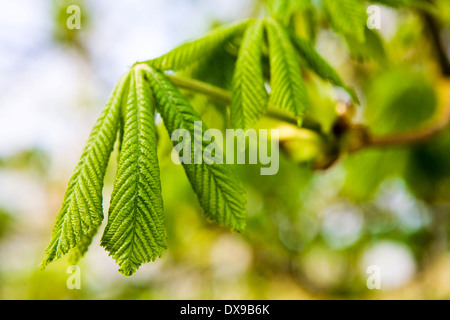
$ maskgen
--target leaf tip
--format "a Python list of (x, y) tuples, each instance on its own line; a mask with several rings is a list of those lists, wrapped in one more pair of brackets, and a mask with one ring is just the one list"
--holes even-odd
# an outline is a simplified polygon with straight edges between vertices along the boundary
[(127, 277), (130, 277), (138, 270), (139, 266), (132, 266), (128, 264), (127, 264), (118, 270), (121, 274), (122, 274)]

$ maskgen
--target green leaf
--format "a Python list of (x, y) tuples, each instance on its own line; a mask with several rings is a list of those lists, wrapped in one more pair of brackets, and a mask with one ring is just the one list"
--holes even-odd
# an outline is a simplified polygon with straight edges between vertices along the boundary
[(384, 43), (380, 35), (373, 29), (365, 28), (365, 37), (364, 42), (359, 42), (354, 38), (350, 36), (344, 37), (351, 52), (352, 56), (359, 59), (364, 60), (374, 59), (383, 61), (388, 58), (385, 50)]
[(297, 35), (300, 35), (305, 38), (312, 42), (315, 42), (317, 35), (319, 31), (319, 14), (316, 7), (308, 0), (305, 6), (299, 10), (295, 12), (295, 15), (289, 25), (290, 25)]
[[(245, 206), (246, 206), (245, 193), (236, 174), (230, 167), (225, 164), (216, 164), (218, 163), (206, 164), (204, 161), (200, 164), (194, 164), (194, 142), (199, 147), (195, 138), (191, 138), (191, 164), (183, 163), (186, 174), (197, 196), (206, 217), (222, 225), (230, 227), (239, 232), (244, 230), (246, 221), (246, 217)], [(165, 76), (151, 67), (148, 75), (151, 86), (153, 90), (158, 110), (171, 137), (175, 129), (184, 129), (188, 131), (191, 137), (196, 137), (194, 132), (198, 130), (195, 126), (194, 121), (202, 121), (199, 116), (177, 89)], [(203, 123), (202, 130), (202, 135), (207, 129)], [(201, 146), (203, 152), (206, 144), (202, 141)]]
[(408, 5), (411, 1), (412, 0), (371, 0), (371, 2), (375, 3), (379, 3), (384, 5), (397, 8), (399, 7)]
[(294, 45), (300, 55), (305, 61), (310, 69), (311, 69), (319, 76), (323, 79), (329, 81), (336, 86), (344, 88), (349, 94), (353, 101), (359, 104), (359, 100), (356, 93), (354, 89), (346, 86), (334, 68), (328, 64), (328, 63), (315, 49), (313, 45), (309, 42), (299, 37), (292, 32), (291, 33), (291, 38)]
[(202, 60), (192, 65), (177, 73), (179, 75), (198, 80), (230, 91), (232, 87), (232, 81), (237, 60), (236, 56), (229, 52), (228, 47), (223, 48), (218, 48), (208, 55)]
[(344, 35), (353, 37), (360, 42), (364, 42), (365, 36), (364, 30), (366, 27), (367, 17), (366, 8), (364, 2), (360, 0), (323, 0), (323, 4), (330, 20), (333, 28), (336, 32)]
[[(197, 80), (223, 89), (231, 92), (232, 88), (232, 82), (234, 75), (235, 67), (237, 59), (237, 48), (228, 44), (227, 46), (219, 48), (209, 55), (204, 59), (177, 73), (180, 76)], [(186, 89), (179, 90), (183, 94), (208, 126), (225, 130), (229, 125), (229, 102), (217, 99), (204, 94), (196, 93)]]
[(447, 130), (434, 138), (432, 143), (420, 144), (412, 148), (407, 167), (405, 171), (405, 180), (408, 184), (411, 191), (419, 198), (432, 202), (447, 201), (448, 197), (448, 183), (450, 180), (450, 151), (450, 131)]
[(276, 15), (278, 18), (282, 18), (286, 20), (285, 22), (288, 22), (293, 13), (304, 9), (311, 5), (311, 0), (269, 0), (269, 8), (272, 15)]
[(145, 62), (149, 65), (161, 70), (173, 70), (177, 71), (182, 70), (190, 65), (195, 63), (203, 59), (213, 52), (218, 48), (222, 46), (234, 36), (236, 36), (244, 32), (250, 20), (245, 20), (245, 21), (230, 25), (226, 25), (215, 29), (210, 32), (202, 38), (185, 43), (166, 54), (158, 58)]
[(117, 173), (112, 194), (107, 225), (104, 232), (101, 243), (121, 267), (120, 272), (127, 276), (132, 275), (142, 263), (153, 261), (167, 248), (163, 212), (163, 202), (161, 194), (160, 175), (156, 146), (156, 131), (154, 121), (155, 106), (153, 98), (144, 78), (144, 70), (134, 67), (134, 73), (131, 78), (125, 115), (124, 132)]
[[(102, 204), (102, 195), (103, 181), (107, 165), (116, 140), (119, 127), (120, 109), (124, 89), (128, 81), (128, 74), (120, 80), (111, 95), (107, 104), (92, 130), (86, 146), (74, 173), (69, 182), (63, 203), (58, 215), (53, 229), (50, 243), (46, 251), (46, 256), (42, 263), (44, 269), (49, 263), (58, 259), (63, 255), (79, 245), (85, 247), (89, 243), (103, 219)], [(84, 249), (79, 248), (83, 253)]]
[(386, 150), (372, 149), (367, 149), (357, 153), (352, 154), (343, 160), (343, 165), (346, 171), (345, 181), (340, 192), (341, 196), (350, 198), (355, 201), (368, 201), (372, 199), (381, 183), (387, 179), (392, 177), (403, 171), (408, 158), (409, 150), (400, 148)]
[(289, 31), (277, 21), (273, 19), (268, 19), (266, 25), (268, 35), (271, 75), (271, 90), (270, 101), (273, 105), (285, 110), (291, 111), (298, 119), (302, 119), (304, 111), (307, 105), (307, 96), (301, 73), (299, 62), (297, 58), (295, 50), (290, 40)]
[(233, 93), (231, 107), (231, 122), (233, 127), (238, 128), (246, 128), (256, 122), (264, 111), (267, 104), (268, 94), (265, 87), (265, 83), (262, 65), (262, 50), (264, 38), (264, 20), (259, 20), (248, 28), (244, 36), (240, 50), (233, 80)]

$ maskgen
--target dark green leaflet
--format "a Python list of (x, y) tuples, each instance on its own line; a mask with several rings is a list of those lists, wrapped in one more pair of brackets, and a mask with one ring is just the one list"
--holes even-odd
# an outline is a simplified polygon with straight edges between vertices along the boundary
[[(277, 16), (265, 19), (252, 19), (215, 29), (204, 37), (187, 43), (156, 59), (135, 65), (129, 73), (121, 79), (93, 130), (87, 145), (68, 187), (62, 207), (57, 217), (43, 266), (67, 253), (71, 253), (71, 262), (75, 263), (84, 255), (103, 220), (102, 203), (103, 180), (110, 155), (118, 136), (119, 155), (117, 175), (114, 184), (107, 224), (101, 243), (120, 266), (120, 272), (128, 276), (136, 272), (140, 265), (160, 257), (167, 247), (157, 152), (157, 140), (154, 115), (155, 111), (159, 112), (170, 135), (178, 129), (184, 129), (193, 137), (198, 132), (202, 137), (207, 129), (204, 123), (200, 130), (195, 124), (201, 118), (187, 101), (200, 102), (195, 107), (209, 113), (212, 106), (222, 108), (224, 115), (229, 111), (224, 106), (231, 99), (230, 114), (233, 127), (245, 129), (257, 122), (268, 105), (290, 111), (300, 122), (308, 103), (300, 62), (300, 58), (322, 78), (346, 89), (356, 99), (353, 91), (345, 86), (338, 74), (314, 49), (311, 44), (295, 36), (284, 23), (283, 11), (290, 14), (300, 8), (312, 5), (308, 0), (297, 0), (292, 2), (281, 0), (277, 5)], [(190, 163), (183, 164), (186, 174), (207, 218), (239, 232), (244, 230), (246, 223), (246, 204), (245, 193), (237, 176), (229, 165), (214, 163), (194, 163), (195, 146), (200, 147), (202, 153), (210, 146), (208, 142), (191, 140)], [(179, 76), (190, 77), (220, 88), (197, 86), (197, 92), (187, 100), (164, 74), (164, 70), (176, 71)], [(189, 92), (190, 79), (186, 79), (182, 92)], [(226, 92), (218, 97), (210, 92), (231, 90), (231, 95)], [(197, 98), (205, 93), (206, 102)], [(227, 123), (228, 117), (224, 116), (223, 124)], [(271, 83), (266, 90), (266, 81)]]
[(307, 96), (301, 73), (300, 66), (293, 46), (290, 40), (288, 30), (276, 20), (272, 19), (268, 19), (266, 25), (269, 43), (270, 66), (271, 72), (271, 91), (270, 102), (275, 106), (285, 110), (291, 111), (298, 119), (302, 119), (304, 111), (307, 105)]
[[(207, 164), (203, 161), (202, 164), (194, 164), (194, 153), (193, 149), (194, 139), (190, 139), (192, 143), (191, 164), (183, 164), (187, 176), (195, 192), (204, 211), (206, 217), (217, 222), (222, 225), (230, 227), (237, 231), (243, 231), (246, 223), (246, 218), (245, 205), (246, 207), (245, 193), (237, 177), (230, 167), (224, 164)], [(170, 135), (177, 129), (186, 129), (194, 138), (194, 121), (201, 121), (199, 116), (177, 89), (164, 75), (154, 69), (151, 68), (147, 73), (155, 97), (157, 108)], [(202, 131), (206, 131), (204, 124)], [(205, 148), (204, 143), (201, 148)]]
[(87, 144), (68, 186), (63, 203), (54, 226), (50, 243), (46, 251), (46, 256), (42, 263), (43, 267), (67, 253), (82, 242), (91, 242), (86, 237), (91, 238), (103, 220), (102, 203), (102, 195), (103, 181), (107, 165), (116, 139), (119, 126), (120, 108), (124, 89), (128, 81), (128, 75), (123, 77), (112, 93), (107, 104), (92, 130)]
[(340, 87), (344, 88), (349, 94), (354, 102), (359, 103), (359, 100), (354, 89), (348, 87), (344, 83), (334, 68), (329, 65), (327, 61), (322, 58), (317, 52), (311, 43), (297, 36), (291, 31), (291, 38), (292, 42), (300, 55), (306, 62), (308, 66), (312, 70), (323, 79), (329, 81), (333, 84)]
[(142, 263), (153, 261), (160, 256), (167, 247), (163, 213), (163, 202), (161, 194), (160, 176), (156, 146), (156, 131), (154, 121), (155, 106), (151, 92), (145, 82), (143, 69), (135, 68), (131, 78), (127, 104), (124, 117), (124, 131), (119, 158), (118, 172), (114, 185), (109, 212), (108, 221), (101, 243), (121, 267), (120, 272), (127, 276), (132, 275)]
[(184, 69), (190, 65), (195, 63), (212, 53), (219, 47), (223, 45), (231, 38), (243, 32), (251, 20), (245, 20), (245, 21), (230, 25), (223, 26), (213, 30), (203, 37), (202, 38), (185, 43), (174, 49), (168, 53), (156, 59), (146, 62), (150, 65), (161, 70), (176, 70), (178, 71)]
[(335, 31), (344, 35), (353, 37), (359, 42), (364, 42), (365, 38), (365, 31), (367, 18), (366, 7), (363, 1), (359, 0), (323, 0), (323, 4), (331, 22), (332, 27)]
[(262, 65), (262, 50), (264, 38), (264, 20), (258, 20), (248, 28), (243, 39), (239, 53), (233, 80), (233, 94), (231, 106), (231, 122), (233, 127), (238, 128), (246, 128), (255, 123), (261, 116), (267, 106), (268, 94), (265, 87), (265, 83)]

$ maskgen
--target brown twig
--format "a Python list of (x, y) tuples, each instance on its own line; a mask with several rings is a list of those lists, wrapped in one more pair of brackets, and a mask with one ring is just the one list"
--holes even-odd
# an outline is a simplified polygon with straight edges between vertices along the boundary
[(369, 137), (369, 141), (367, 142), (366, 147), (390, 147), (410, 145), (419, 144), (429, 140), (437, 135), (447, 128), (449, 123), (448, 118), (445, 122), (439, 123), (436, 126), (423, 129), (423, 130), (416, 132), (401, 134), (393, 136), (381, 137)]
[(376, 136), (370, 133), (367, 127), (359, 125), (353, 125), (349, 127), (346, 136), (351, 138), (347, 138), (347, 147), (345, 151), (353, 153), (362, 149), (371, 148), (383, 148), (406, 147), (428, 142), (428, 141), (449, 128), (450, 122), (450, 100), (445, 105), (445, 109), (441, 111), (443, 113), (437, 122), (432, 123), (418, 130), (385, 136)]

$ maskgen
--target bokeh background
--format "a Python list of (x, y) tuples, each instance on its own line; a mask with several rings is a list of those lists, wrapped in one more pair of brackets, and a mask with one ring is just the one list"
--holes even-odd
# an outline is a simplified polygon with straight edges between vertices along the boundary
[[(450, 257), (448, 237), (450, 229), (450, 136), (449, 131), (418, 146), (370, 149), (344, 156), (328, 170), (312, 171), (304, 161), (315, 148), (303, 149), (315, 142), (301, 140), (280, 156), (280, 172), (274, 176), (260, 176), (256, 166), (242, 166), (238, 168), (248, 192), (248, 228), (243, 234), (237, 234), (205, 221), (182, 169), (170, 161), (170, 144), (162, 129), (159, 150), (169, 247), (162, 259), (142, 266), (134, 276), (127, 278), (118, 273), (116, 264), (99, 245), (100, 233), (79, 265), (81, 272), (81, 290), (70, 290), (66, 287), (68, 260), (63, 258), (43, 271), (39, 269), (65, 189), (92, 127), (115, 83), (135, 62), (155, 58), (188, 39), (198, 37), (214, 26), (258, 15), (264, 6), (257, 0), (196, 0), (70, 1), (0, 0), (0, 299), (320, 299), (327, 298), (372, 299), (450, 299)], [(362, 102), (354, 119), (369, 126), (372, 132), (381, 135), (412, 130), (440, 116), (441, 87), (445, 84), (428, 30), (420, 11), (382, 7), (382, 30), (362, 47), (332, 32), (320, 10), (316, 12), (317, 30), (306, 30), (301, 26), (306, 13), (297, 15), (298, 30), (313, 38), (319, 51), (358, 92)], [(307, 83), (311, 104), (310, 115), (329, 131), (337, 116), (335, 104), (344, 94), (310, 75)], [(442, 0), (436, 2), (444, 47), (450, 51), (450, 2)], [(81, 30), (67, 30), (68, 4), (79, 4), (82, 15)], [(379, 267), (381, 274), (381, 290), (370, 290), (366, 284), (370, 264)], [(115, 167), (114, 155), (105, 180), (104, 209), (107, 213)]]

